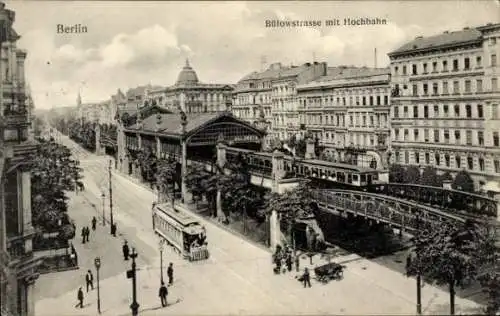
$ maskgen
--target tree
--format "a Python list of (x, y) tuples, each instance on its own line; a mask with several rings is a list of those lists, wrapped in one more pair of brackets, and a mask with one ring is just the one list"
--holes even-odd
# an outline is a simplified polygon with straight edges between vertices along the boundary
[(438, 176), (435, 168), (430, 166), (426, 166), (423, 171), (420, 180), (420, 184), (428, 186), (438, 187), (442, 187), (443, 183), (441, 177)]
[(420, 170), (418, 166), (417, 166), (409, 165), (411, 166), (407, 166), (405, 171), (403, 175), (403, 181), (404, 183), (413, 184), (418, 184), (420, 179)]
[(269, 193), (265, 198), (265, 212), (267, 216), (275, 212), (278, 214), (281, 224), (283, 224), (289, 239), (292, 240), (292, 229), (297, 220), (302, 219), (310, 218), (314, 216), (314, 209), (313, 204), (314, 202), (312, 192), (309, 185), (310, 181), (307, 180), (300, 183), (299, 186), (282, 194), (274, 192)]
[(307, 148), (307, 144), (306, 139), (302, 138), (298, 140), (295, 149), (296, 156), (303, 158), (305, 157), (306, 150)]
[(474, 182), (468, 172), (464, 170), (461, 170), (461, 171), (457, 173), (453, 182), (452, 183), (452, 187), (453, 189), (471, 193), (475, 193), (474, 186)]
[(156, 181), (158, 193), (158, 202), (164, 202), (171, 192), (171, 198), (174, 199), (175, 197), (174, 193), (175, 189), (176, 160), (170, 158), (168, 159), (159, 159), (156, 165)]
[(79, 166), (79, 161), (75, 160), (71, 157), (71, 151), (66, 147), (52, 141), (38, 140), (42, 144), (38, 147), (31, 171), (32, 212), (33, 224), (37, 229), (46, 232), (62, 231), (67, 235), (71, 235), (71, 229), (64, 227), (70, 224), (67, 214), (67, 198), (64, 191), (74, 190), (77, 181), (82, 178), (81, 173), (82, 169)]
[(438, 229), (425, 229), (420, 231), (415, 238), (416, 247), (415, 256), (407, 266), (407, 274), (410, 276), (420, 275), (424, 276), (440, 285), (448, 285), (450, 296), (450, 314), (454, 315), (455, 307), (455, 291), (457, 286), (463, 287), (475, 279), (480, 265), (477, 250), (478, 245), (481, 241), (476, 226), (470, 223), (456, 225), (448, 223), (440, 223)]
[(394, 183), (404, 183), (404, 175), (405, 171), (403, 167), (402, 166), (397, 164), (392, 164), (394, 165), (390, 165), (389, 170), (389, 182)]

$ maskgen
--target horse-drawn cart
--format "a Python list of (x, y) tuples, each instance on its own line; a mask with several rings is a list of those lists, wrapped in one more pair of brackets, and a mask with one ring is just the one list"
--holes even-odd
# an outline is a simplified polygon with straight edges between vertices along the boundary
[(344, 266), (332, 262), (315, 268), (314, 270), (316, 277), (317, 280), (323, 283), (327, 283), (329, 281), (333, 279), (335, 279), (339, 280), (343, 278), (343, 272)]

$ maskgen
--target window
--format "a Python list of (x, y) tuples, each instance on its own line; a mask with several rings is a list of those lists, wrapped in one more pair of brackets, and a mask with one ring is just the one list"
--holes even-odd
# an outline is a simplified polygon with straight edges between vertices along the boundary
[(417, 75), (417, 65), (413, 64), (415, 65), (412, 65), (412, 73), (413, 75)]
[(381, 100), (380, 96), (377, 96), (376, 99), (376, 105), (381, 105), (380, 100), (381, 102)]
[(473, 168), (473, 158), (471, 157), (467, 157), (467, 166), (469, 170), (472, 170)]
[(424, 83), (423, 86), (423, 94), (426, 95), (428, 94), (428, 84)]
[(449, 115), (449, 109), (448, 105), (443, 105), (443, 111), (444, 117), (448, 117)]
[(498, 79), (496, 78), (492, 78), (491, 81), (491, 88), (492, 86), (491, 90), (494, 91), (498, 91)]
[(493, 119), (497, 119), (498, 117), (498, 104), (493, 104), (491, 105), (492, 113), (491, 118)]
[(455, 106), (454, 104), (454, 109), (455, 117), (459, 117), (460, 115), (460, 107), (457, 103)]
[(406, 141), (408, 140), (409, 133), (408, 129), (404, 129), (404, 133), (403, 140)]
[(395, 129), (395, 140), (399, 140), (399, 129)]
[(437, 72), (437, 62), (433, 62), (432, 65), (432, 72)]
[(447, 94), (449, 93), (448, 88), (448, 83), (449, 82), (445, 81), (443, 83), (443, 94)]
[(495, 173), (500, 173), (500, 160), (494, 160), (494, 163)]
[(438, 95), (438, 83), (433, 83), (433, 95)]
[(434, 157), (435, 161), (435, 165), (439, 166), (440, 164), (440, 155), (439, 153), (435, 153)]
[(461, 157), (458, 155), (456, 155), (455, 158), (455, 167), (458, 169), (462, 168), (461, 167)]
[(483, 158), (479, 158), (478, 161), (480, 171), (484, 171), (485, 169), (484, 160)]
[(472, 131), (468, 130), (466, 132), (466, 145), (472, 145)]
[(428, 106), (424, 106), (424, 118), (428, 118)]
[(478, 118), (483, 118), (483, 106), (480, 104), (478, 104), (477, 107), (477, 112)]
[(493, 146), (498, 147), (500, 146), (500, 144), (499, 133), (497, 132), (493, 132)]
[(455, 138), (455, 142), (456, 144), (460, 144), (461, 133), (460, 130), (455, 130), (454, 134)]
[(394, 69), (394, 75), (398, 75), (398, 70), (399, 70), (398, 66), (395, 66)]
[(469, 80), (465, 80), (465, 91), (466, 93), (470, 93), (471, 91), (471, 81)]
[(439, 117), (439, 107), (440, 106), (436, 105), (433, 107), (434, 111), (434, 117)]
[(478, 131), (477, 133), (478, 143), (479, 146), (483, 146), (484, 144), (484, 133), (482, 131)]
[(409, 117), (408, 114), (408, 108), (409, 107), (405, 106), (403, 107), (404, 117), (404, 118), (408, 118)]
[(494, 67), (497, 65), (497, 58), (496, 54), (492, 54), (491, 57), (491, 66)]
[(458, 60), (456, 59), (454, 60), (453, 61), (453, 71), (458, 71)]
[(413, 118), (418, 118), (418, 106), (413, 106)]
[(450, 141), (450, 135), (449, 130), (444, 130), (444, 137), (445, 143), (449, 143)]
[(414, 141), (417, 142), (419, 141), (419, 131), (418, 129), (414, 129)]
[(450, 158), (449, 154), (445, 154), (444, 156), (445, 160), (445, 163), (446, 167), (450, 167)]
[(453, 92), (454, 94), (458, 94), (459, 92), (459, 81), (454, 81), (453, 84)]
[(467, 118), (471, 118), (472, 116), (472, 114), (471, 105), (466, 105), (466, 116)]
[(402, 68), (402, 71), (403, 75), (407, 75), (407, 68), (405, 64)]
[(384, 105), (388, 105), (388, 97), (386, 94), (384, 97)]
[(465, 58), (464, 61), (464, 69), (466, 70), (470, 69), (470, 60), (469, 58)]
[(426, 74), (427, 74), (427, 63), (423, 63), (423, 73)]
[(429, 153), (425, 153), (425, 164), (430, 164), (430, 155)]
[(481, 56), (477, 56), (476, 59), (476, 67), (478, 68), (482, 67), (482, 60)]
[(405, 164), (409, 164), (409, 154), (406, 150), (404, 153), (405, 160)]
[(372, 106), (373, 104), (373, 96), (370, 96), (369, 99), (369, 105)]
[(426, 129), (424, 131), (424, 136), (425, 142), (428, 142), (429, 140), (429, 131), (430, 130)]
[(412, 88), (413, 97), (414, 96), (418, 96), (418, 89), (417, 85), (413, 85)]
[(496, 45), (496, 39), (497, 38), (493, 37), (491, 38), (490, 39), (490, 46), (492, 46)]
[(398, 106), (394, 106), (394, 117), (397, 118), (399, 117), (399, 108)]
[(448, 70), (448, 65), (446, 60), (442, 62), (443, 68), (443, 72), (447, 72)]
[(439, 130), (435, 129), (434, 132), (434, 141), (435, 143), (439, 143), (440, 139), (439, 138)]
[(418, 164), (420, 163), (420, 159), (419, 154), (420, 153), (416, 152), (414, 154), (415, 159), (415, 163)]
[(483, 92), (482, 84), (482, 80), (481, 79), (477, 79), (476, 82), (476, 92), (479, 93)]
[(362, 105), (365, 106), (366, 104), (366, 98), (364, 95), (362, 98)]

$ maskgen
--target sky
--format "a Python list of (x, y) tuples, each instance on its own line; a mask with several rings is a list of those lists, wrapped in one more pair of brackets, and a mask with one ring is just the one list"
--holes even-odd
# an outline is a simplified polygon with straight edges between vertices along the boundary
[[(125, 90), (144, 84), (166, 86), (173, 85), (187, 57), (203, 83), (235, 83), (250, 72), (261, 70), (263, 58), (267, 63), (280, 62), (285, 65), (299, 65), (310, 61), (327, 62), (329, 66), (350, 65), (374, 67), (374, 49), (377, 48), (377, 67), (389, 66), (388, 53), (418, 36), (427, 36), (500, 21), (500, 4), (499, 0), (384, 1), (260, 2), (224, 2), (102, 1), (5, 1), (7, 9), (16, 11), (15, 30), (22, 36), (17, 46), (27, 50), (26, 74), (36, 108), (47, 108), (75, 105), (79, 90), (84, 103), (106, 100), (119, 89)], [(364, 18), (386, 19), (387, 25), (357, 26), (324, 26), (325, 19)], [(319, 27), (281, 28), (266, 28), (266, 20), (320, 20), (324, 23)], [(88, 32), (81, 34), (57, 34), (57, 24), (68, 26), (80, 24), (87, 27)]]

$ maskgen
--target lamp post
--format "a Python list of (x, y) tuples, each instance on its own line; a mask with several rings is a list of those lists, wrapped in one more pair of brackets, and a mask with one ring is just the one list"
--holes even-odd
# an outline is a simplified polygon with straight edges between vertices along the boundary
[(100, 289), (99, 280), (100, 282), (99, 276), (99, 272), (101, 264), (100, 258), (98, 257), (96, 257), (94, 261), (95, 266), (96, 270), (97, 284), (97, 305), (98, 313), (101, 314), (100, 295)]
[(110, 215), (111, 233), (114, 237), (115, 236), (116, 230), (114, 226), (113, 212), (113, 208), (112, 189), (112, 160), (109, 160), (108, 174), (109, 178), (109, 199)]
[(132, 252), (130, 256), (132, 260), (132, 269), (127, 272), (127, 276), (128, 278), (132, 278), (133, 301), (130, 307), (132, 311), (132, 316), (137, 316), (138, 314), (138, 309), (140, 305), (138, 303), (136, 297), (136, 266), (135, 259), (136, 259), (138, 255), (134, 248), (132, 248)]
[[(417, 295), (417, 307), (416, 305), (417, 310), (417, 314), (420, 315), (422, 314), (421, 307), (421, 277), (420, 268), (419, 270), (418, 268), (416, 277)], [(416, 251), (417, 263), (420, 264), (419, 262), (420, 258), (419, 259), (420, 253), (421, 241), (417, 238)], [(420, 224), (420, 218), (417, 214), (416, 221), (417, 234), (419, 234)]]
[(102, 201), (102, 225), (105, 226), (105, 194), (103, 191), (101, 195)]
[(159, 243), (160, 259), (160, 268), (161, 276), (160, 274), (161, 279), (161, 283), (165, 282), (164, 281), (163, 274), (163, 262), (162, 255), (164, 247), (164, 241), (162, 238)]

